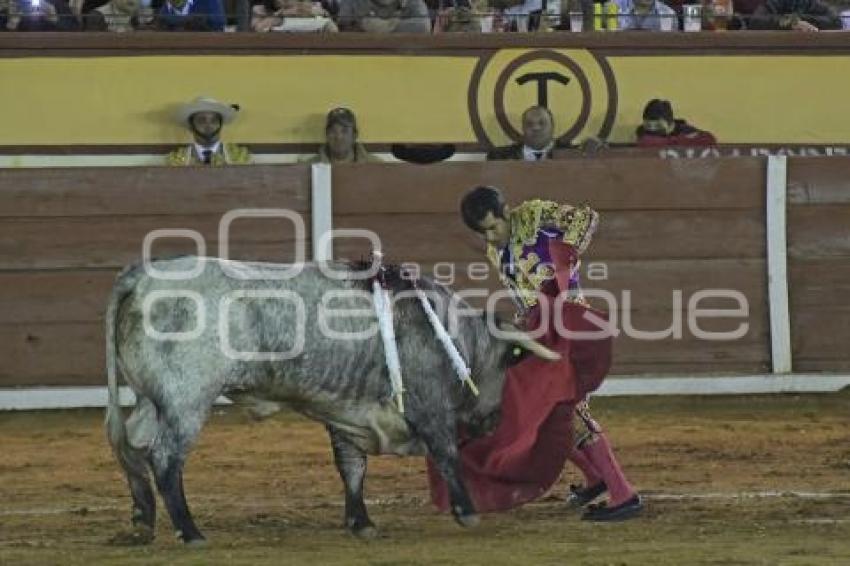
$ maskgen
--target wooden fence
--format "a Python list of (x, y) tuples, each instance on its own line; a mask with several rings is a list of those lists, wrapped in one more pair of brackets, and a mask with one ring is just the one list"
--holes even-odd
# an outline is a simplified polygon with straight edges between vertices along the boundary
[[(533, 163), (450, 163), (431, 166), (367, 164), (332, 168), (332, 227), (372, 229), (379, 237), (389, 261), (419, 263), (425, 273), (454, 279), (454, 288), (499, 288), (493, 273), (482, 283), (469, 277), (468, 266), (484, 261), (481, 241), (463, 226), (456, 211), (460, 195), (475, 184), (502, 186), (513, 203), (533, 196), (574, 203), (588, 201), (602, 214), (601, 226), (584, 260), (584, 286), (592, 296), (610, 292), (623, 333), (617, 340), (614, 374), (715, 373), (764, 373), (771, 368), (765, 217), (766, 158), (679, 160), (601, 158)], [(311, 175), (309, 165), (220, 168), (85, 168), (0, 171), (0, 387), (104, 384), (102, 318), (111, 282), (122, 265), (139, 259), (145, 235), (153, 230), (183, 228), (199, 231), (210, 255), (217, 255), (219, 221), (225, 212), (240, 208), (287, 208), (303, 215), (308, 237), (296, 243), (291, 223), (276, 219), (243, 218), (232, 224), (230, 257), (290, 261), (296, 245), (304, 245), (311, 255)], [(794, 370), (835, 371), (850, 369), (850, 354), (843, 343), (850, 334), (850, 231), (850, 158), (789, 159), (788, 256)], [(747, 330), (738, 340), (699, 340), (687, 319), (698, 309), (734, 309), (738, 303), (728, 298), (706, 298), (689, 305), (697, 293), (707, 289), (735, 291), (747, 304), (747, 317), (700, 318), (697, 325), (704, 331), (729, 332), (746, 322)], [(156, 256), (195, 252), (195, 244), (188, 238), (159, 238), (153, 247)], [(627, 315), (633, 328), (644, 331), (665, 330), (681, 315), (681, 337), (639, 341), (627, 327)], [(335, 257), (359, 258), (370, 251), (364, 239), (335, 240)]]

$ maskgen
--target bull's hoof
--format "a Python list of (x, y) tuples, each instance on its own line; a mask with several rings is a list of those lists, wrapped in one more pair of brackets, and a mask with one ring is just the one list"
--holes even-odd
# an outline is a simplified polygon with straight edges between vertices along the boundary
[(261, 400), (257, 400), (254, 404), (247, 409), (249, 414), (254, 420), (261, 421), (266, 419), (274, 415), (282, 410), (282, 406), (278, 403), (271, 401)]
[(151, 544), (154, 540), (154, 531), (150, 527), (142, 525), (135, 525), (132, 530), (117, 533), (109, 539), (108, 544), (116, 546), (139, 546)]
[(195, 528), (187, 530), (189, 531), (187, 532), (179, 530), (175, 531), (175, 536), (187, 546), (199, 547), (206, 544), (206, 538), (199, 532)]
[(379, 534), (377, 528), (373, 525), (368, 525), (358, 528), (352, 528), (351, 531), (353, 535), (362, 540), (372, 540), (377, 538)]
[(480, 516), (476, 514), (471, 514), (469, 515), (460, 515), (455, 517), (457, 523), (463, 527), (467, 528), (471, 528), (478, 527), (481, 521)]

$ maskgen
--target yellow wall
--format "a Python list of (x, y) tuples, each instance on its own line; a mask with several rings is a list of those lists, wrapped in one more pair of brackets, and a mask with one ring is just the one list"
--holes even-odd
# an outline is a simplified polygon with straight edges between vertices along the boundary
[[(0, 58), (0, 100), (3, 110), (0, 145), (145, 144), (177, 143), (187, 139), (186, 132), (170, 118), (178, 103), (205, 94), (242, 105), (241, 116), (225, 133), (228, 140), (249, 143), (285, 143), (316, 142), (322, 137), (323, 115), (335, 105), (350, 106), (359, 116), (362, 141), (374, 143), (444, 141), (476, 143), (468, 103), (469, 85), (479, 57), (472, 53), (458, 56), (350, 55), (92, 57), (88, 58)], [(845, 143), (850, 141), (850, 119), (844, 111), (850, 86), (850, 56), (680, 56), (609, 57), (616, 81), (618, 106), (612, 141), (630, 142), (645, 101), (656, 96), (671, 99), (680, 116), (715, 133), (724, 143)], [(493, 117), (492, 88), (501, 69), (528, 50), (501, 50), (495, 54), (483, 72), (476, 97), (486, 133), (496, 144), (508, 141)], [(558, 50), (575, 61), (589, 79), (592, 93), (591, 116), (581, 136), (595, 134), (608, 110), (607, 91), (602, 72), (588, 50)], [(535, 99), (530, 86), (521, 91), (508, 89), (505, 96), (511, 121), (518, 127), (518, 113)], [(556, 113), (562, 123), (575, 119), (576, 91), (553, 93), (553, 104), (564, 109)], [(546, 70), (549, 63), (539, 60), (527, 65), (525, 70)]]
[[(0, 97), (4, 110), (4, 125), (0, 130), (0, 145), (170, 143), (185, 140), (183, 129), (174, 124), (172, 116), (178, 104), (203, 94), (242, 106), (241, 116), (227, 131), (228, 140), (258, 143), (291, 143), (317, 140), (322, 136), (324, 115), (333, 106), (346, 105), (358, 112), (363, 138), (375, 141), (393, 140), (401, 136), (418, 142), (433, 139), (472, 140), (473, 134), (466, 117), (466, 93), (468, 78), (476, 62), (475, 58), (378, 56), (342, 56), (267, 57), (261, 56), (171, 56), (163, 57), (0, 59)], [(448, 120), (425, 115), (437, 109)]]
[(633, 130), (635, 119), (640, 117), (644, 101), (658, 97), (671, 100), (677, 113), (699, 126), (711, 130), (725, 143), (847, 143), (850, 139), (850, 115), (846, 114), (847, 95), (850, 91), (850, 56), (770, 56), (744, 57), (700, 56), (696, 57), (635, 57), (611, 58), (611, 64), (618, 81), (620, 105), (615, 133), (615, 139), (627, 139)]

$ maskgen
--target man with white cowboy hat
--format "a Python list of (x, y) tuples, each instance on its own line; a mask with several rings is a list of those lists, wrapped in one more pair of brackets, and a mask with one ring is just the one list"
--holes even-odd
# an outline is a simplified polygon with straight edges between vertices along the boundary
[(223, 143), (220, 138), (222, 127), (234, 119), (239, 109), (238, 105), (225, 104), (207, 96), (200, 96), (191, 102), (180, 107), (176, 115), (178, 122), (192, 131), (194, 138), (193, 143), (175, 150), (167, 155), (167, 164), (175, 166), (198, 165), (210, 165), (215, 166), (241, 164), (250, 164), (252, 160), (251, 154), (245, 147), (229, 143)]

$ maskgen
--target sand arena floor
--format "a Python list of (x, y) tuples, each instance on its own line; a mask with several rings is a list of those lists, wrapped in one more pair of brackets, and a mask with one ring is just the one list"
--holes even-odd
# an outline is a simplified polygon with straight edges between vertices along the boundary
[(647, 498), (647, 511), (641, 519), (621, 524), (585, 524), (562, 504), (567, 484), (577, 477), (569, 468), (549, 498), (511, 513), (485, 516), (480, 528), (465, 531), (429, 506), (423, 459), (386, 457), (370, 459), (366, 501), (382, 535), (374, 541), (359, 541), (342, 530), (342, 494), (323, 427), (290, 412), (258, 424), (236, 409), (216, 409), (186, 467), (187, 496), (198, 524), (210, 541), (204, 548), (184, 548), (176, 539), (161, 503), (156, 542), (148, 547), (119, 547), (106, 544), (113, 535), (129, 527), (130, 498), (105, 439), (100, 410), (0, 414), (0, 564), (308, 564), (312, 565), (497, 564), (687, 565), (696, 564), (850, 564), (850, 393), (823, 396), (613, 398), (594, 400), (594, 413), (609, 431), (625, 469)]

